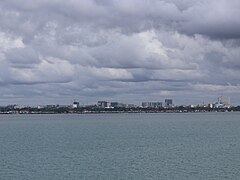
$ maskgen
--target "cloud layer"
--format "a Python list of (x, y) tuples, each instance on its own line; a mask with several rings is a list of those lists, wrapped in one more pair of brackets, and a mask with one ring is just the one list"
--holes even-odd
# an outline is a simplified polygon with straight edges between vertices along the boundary
[(211, 102), (221, 95), (232, 97), (232, 102), (236, 104), (240, 101), (239, 91), (240, 87), (240, 1), (236, 0), (229, 1), (225, 0), (115, 0), (108, 1), (86, 0), (73, 0), (66, 1), (60, 0), (37, 0), (33, 1), (27, 0), (23, 2), (19, 0), (1, 0), (0, 6), (0, 104), (17, 102), (21, 104), (70, 103), (74, 98), (84, 103), (93, 103), (100, 99), (138, 103), (142, 101), (160, 101), (166, 98), (174, 98), (177, 104)]

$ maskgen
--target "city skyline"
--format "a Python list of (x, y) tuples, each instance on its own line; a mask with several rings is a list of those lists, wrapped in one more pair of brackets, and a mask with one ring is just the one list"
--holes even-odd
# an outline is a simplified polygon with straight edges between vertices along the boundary
[(15, 104), (70, 104), (75, 99), (82, 103), (89, 104), (102, 100), (139, 104), (144, 101), (157, 102), (166, 99), (174, 99), (177, 105), (186, 104), (212, 103), (220, 96), (231, 98), (231, 104), (240, 105), (240, 15), (239, 11), (240, 1), (236, 0), (229, 1), (225, 0), (171, 0), (167, 1), (163, 0), (125, 0), (119, 1), (115, 0), (105, 1), (88, 0), (76, 1), (72, 0), (67, 2), (62, 0), (53, 1), (27, 0), (23, 3), (18, 0), (0, 1), (0, 105)]
[(174, 101), (174, 99), (166, 99), (150, 101), (150, 100), (142, 102), (137, 103), (131, 102), (117, 101), (99, 100), (97, 102), (89, 103), (85, 103), (75, 99), (70, 103), (68, 104), (53, 103), (43, 104), (20, 104), (14, 103), (10, 104), (0, 105), (0, 107), (16, 107), (20, 108), (29, 107), (36, 108), (49, 107), (47, 106), (54, 107), (70, 107), (74, 108), (83, 107), (96, 106), (102, 108), (112, 108), (116, 107), (131, 108), (139, 107), (146, 108), (150, 107), (151, 108), (159, 108), (163, 107), (167, 108), (178, 107), (184, 106), (182, 107), (201, 107), (218, 108), (222, 108), (222, 107), (226, 108), (235, 107), (239, 107), (240, 105), (236, 105), (231, 103), (230, 97), (224, 96), (219, 96), (215, 101), (209, 102), (211, 101), (205, 102), (203, 101), (202, 103), (192, 104), (187, 103), (183, 104), (179, 104)]
[(132, 104), (128, 104), (120, 102), (99, 101), (94, 104), (84, 105), (75, 100), (71, 105), (53, 104), (46, 105), (28, 106), (23, 106), (15, 104), (11, 105), (4, 106), (0, 106), (0, 114), (70, 114), (75, 114), (110, 113), (191, 113), (222, 112), (240, 112), (240, 106), (235, 106), (231, 105), (230, 98), (228, 97), (218, 97), (217, 102), (205, 104), (191, 105), (178, 105), (174, 104), (174, 99), (165, 99), (163, 103), (159, 101), (157, 102), (144, 102), (140, 105)]

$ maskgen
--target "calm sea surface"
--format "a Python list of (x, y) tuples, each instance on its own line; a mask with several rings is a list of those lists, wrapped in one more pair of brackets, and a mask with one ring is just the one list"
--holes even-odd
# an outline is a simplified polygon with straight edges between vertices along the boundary
[(213, 180), (230, 179), (240, 179), (240, 113), (192, 113), (187, 114), (109, 114), (87, 115), (0, 115), (0, 180), (71, 180), (88, 179), (92, 180), (145, 179), (188, 179), (192, 180), (197, 179), (209, 179)]

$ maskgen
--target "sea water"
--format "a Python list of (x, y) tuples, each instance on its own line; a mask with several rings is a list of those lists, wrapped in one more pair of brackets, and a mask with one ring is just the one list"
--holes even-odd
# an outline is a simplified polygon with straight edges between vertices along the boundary
[(83, 179), (96, 180), (153, 179), (209, 179), (213, 180), (230, 179), (240, 179), (240, 113), (206, 113), (166, 114), (162, 113), (158, 114), (146, 114), (70, 114), (48, 115), (0, 115), (0, 180), (76, 180)]

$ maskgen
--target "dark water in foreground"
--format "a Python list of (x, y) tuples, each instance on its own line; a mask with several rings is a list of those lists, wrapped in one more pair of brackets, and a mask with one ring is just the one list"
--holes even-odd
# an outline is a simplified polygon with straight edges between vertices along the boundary
[(201, 113), (199, 114), (109, 114), (87, 115), (0, 115), (0, 180), (36, 180), (40, 179), (49, 180), (68, 180), (89, 179), (94, 180), (101, 179), (105, 180), (126, 179), (198, 179), (240, 179), (240, 113)]

